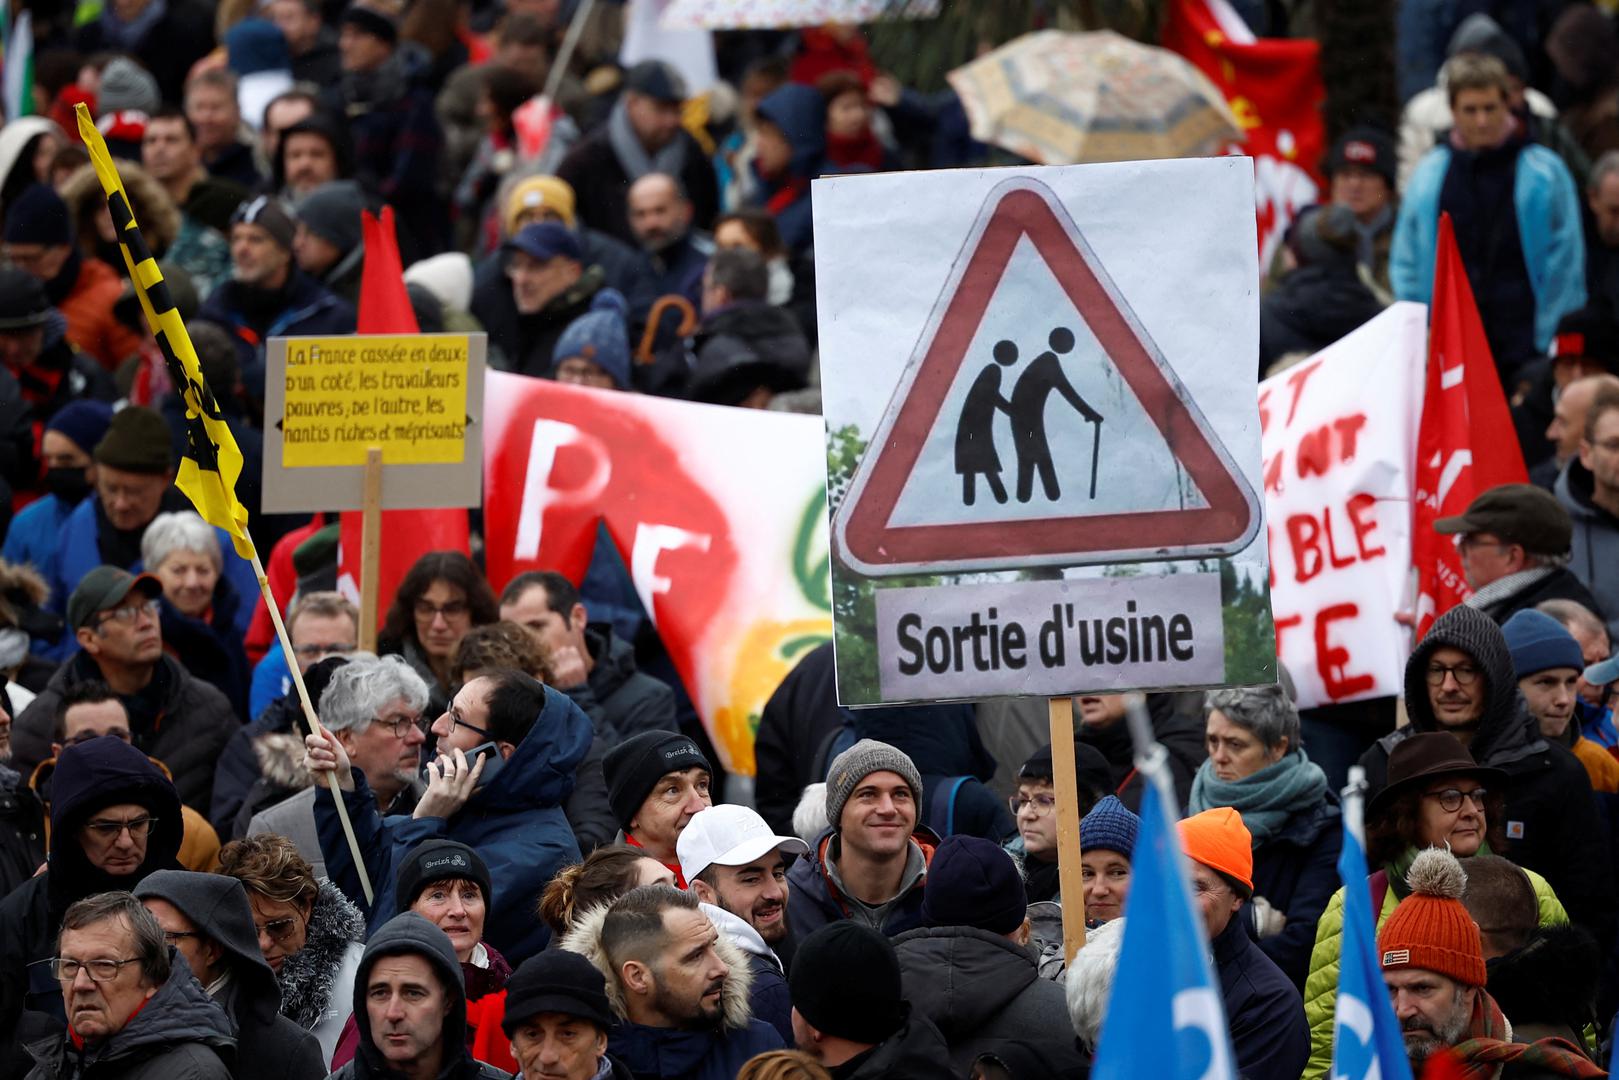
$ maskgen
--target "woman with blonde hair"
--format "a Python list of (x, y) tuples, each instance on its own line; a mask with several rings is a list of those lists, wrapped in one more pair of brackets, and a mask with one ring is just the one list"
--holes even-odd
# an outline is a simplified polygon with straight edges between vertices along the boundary
[(737, 1075), (737, 1080), (831, 1080), (831, 1073), (807, 1054), (794, 1050), (776, 1050), (759, 1054), (745, 1063)]

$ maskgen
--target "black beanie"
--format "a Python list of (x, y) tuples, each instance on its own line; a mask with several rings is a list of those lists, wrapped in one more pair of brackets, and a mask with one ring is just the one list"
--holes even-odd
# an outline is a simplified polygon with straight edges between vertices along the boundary
[(505, 986), (505, 1005), (501, 1025), (509, 1039), (526, 1020), (542, 1012), (552, 1012), (584, 1019), (605, 1030), (617, 1023), (606, 996), (605, 977), (590, 961), (580, 954), (554, 946), (526, 960), (509, 976)]
[(840, 920), (827, 925), (805, 937), (795, 951), (788, 983), (792, 1005), (812, 1027), (829, 1035), (859, 1043), (875, 1045), (894, 1035), (905, 1022), (908, 1006), (903, 1000), (901, 972), (894, 945), (885, 935), (849, 920)]
[(429, 884), (446, 879), (463, 879), (475, 882), (481, 890), (486, 908), (493, 905), (491, 878), (486, 864), (476, 851), (464, 844), (450, 840), (434, 839), (424, 842), (409, 853), (400, 864), (396, 878), (396, 899), (398, 912), (407, 911)]
[(34, 184), (29, 187), (6, 209), (4, 242), (16, 244), (38, 244), (48, 247), (67, 245), (73, 243), (73, 231), (66, 204), (53, 188), (44, 184)]
[(698, 767), (713, 774), (713, 768), (694, 741), (681, 733), (659, 730), (641, 733), (614, 746), (605, 756), (603, 765), (611, 809), (621, 828), (628, 831), (632, 820), (660, 777), (668, 773)]
[(958, 834), (947, 837), (939, 846), (928, 868), (921, 912), (925, 924), (932, 927), (971, 927), (1006, 936), (1021, 927), (1026, 917), (1028, 900), (1021, 876), (1011, 856), (996, 843), (970, 835)]

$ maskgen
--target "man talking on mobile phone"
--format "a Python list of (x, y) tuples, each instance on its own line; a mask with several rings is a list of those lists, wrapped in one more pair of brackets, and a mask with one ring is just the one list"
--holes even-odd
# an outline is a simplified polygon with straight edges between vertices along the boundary
[(563, 808), (592, 738), (591, 720), (568, 697), (517, 671), (498, 671), (466, 682), (443, 715), (424, 723), (437, 740), (437, 756), (424, 767), (426, 789), (411, 815), (382, 816), (362, 771), (353, 768), (342, 744), (325, 732), (306, 737), (306, 766), (317, 775), (316, 824), (329, 876), (356, 904), (366, 905), (331, 793), (319, 775), (335, 768), (376, 900), (367, 910), (372, 931), (396, 912), (394, 871), (414, 847), (429, 839), (452, 839), (476, 850), (487, 864), (495, 888), (484, 937), (515, 965), (544, 948), (550, 931), (532, 912), (533, 900), (559, 869), (579, 860), (580, 853)]

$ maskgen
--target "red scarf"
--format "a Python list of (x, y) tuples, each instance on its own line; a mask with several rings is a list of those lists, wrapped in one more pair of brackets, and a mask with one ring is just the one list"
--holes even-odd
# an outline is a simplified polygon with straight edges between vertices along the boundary
[[(679, 863), (670, 863), (657, 860), (671, 870), (674, 875), (676, 888), (685, 891), (688, 887), (687, 883), (683, 876)], [(633, 835), (625, 832), (625, 841), (627, 845), (643, 851), (647, 850)], [(657, 859), (649, 854), (645, 857)]]
[[(82, 1053), (86, 1044), (84, 1038), (72, 1028), (71, 1022), (68, 1026), (68, 1035), (74, 1046)], [(123, 1027), (128, 1027), (135, 1019), (155, 994), (154, 990), (154, 994), (149, 996), (140, 1003), (124, 1022)]]
[(1535, 1067), (1541, 1072), (1579, 1080), (1604, 1077), (1608, 1074), (1584, 1056), (1574, 1044), (1560, 1038), (1546, 1038), (1528, 1044), (1509, 1041), (1510, 1030), (1506, 1019), (1494, 1000), (1483, 988), (1479, 988), (1465, 1038), (1444, 1054), (1450, 1059), (1449, 1068), (1439, 1067), (1438, 1074), (1459, 1077), (1463, 1080), (1491, 1080), (1500, 1075), (1503, 1066), (1515, 1063)]
[(868, 125), (858, 136), (840, 136), (828, 132), (826, 138), (826, 158), (830, 163), (840, 166), (864, 166), (879, 172), (884, 168), (885, 154), (884, 148)]

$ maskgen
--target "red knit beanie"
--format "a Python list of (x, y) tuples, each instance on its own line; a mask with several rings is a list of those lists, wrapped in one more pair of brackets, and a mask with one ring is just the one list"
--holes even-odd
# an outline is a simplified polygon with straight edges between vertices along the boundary
[(1465, 986), (1482, 987), (1488, 982), (1479, 929), (1461, 900), (1466, 888), (1466, 875), (1459, 861), (1446, 850), (1432, 848), (1417, 855), (1405, 877), (1411, 891), (1390, 916), (1378, 935), (1378, 946), (1383, 969), (1416, 968), (1437, 972)]

